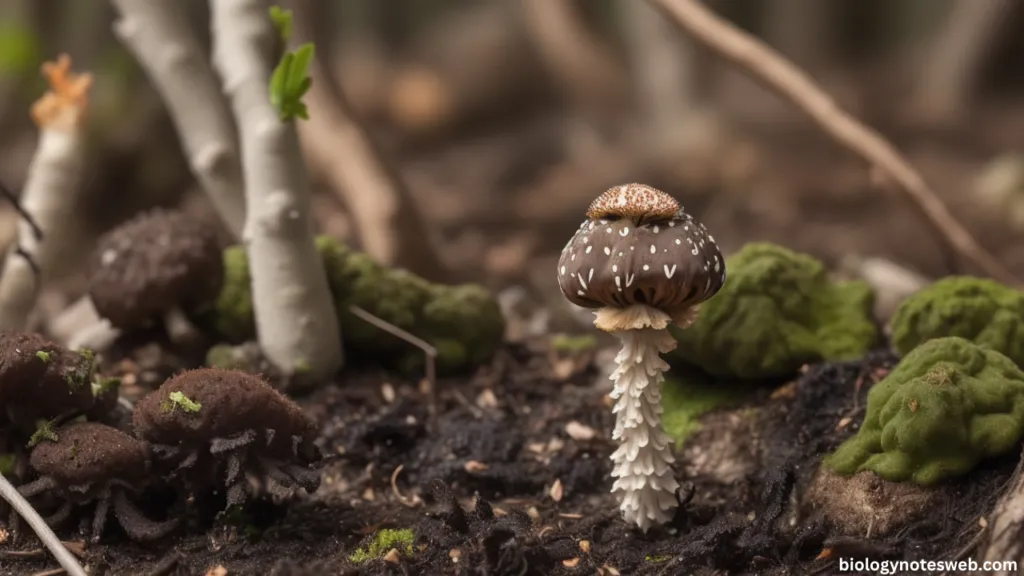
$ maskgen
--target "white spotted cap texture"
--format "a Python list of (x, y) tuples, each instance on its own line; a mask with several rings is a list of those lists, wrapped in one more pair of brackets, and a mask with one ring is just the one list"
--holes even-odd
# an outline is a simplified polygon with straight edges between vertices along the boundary
[(708, 299), (720, 290), (726, 279), (725, 263), (717, 244), (704, 226), (683, 210), (675, 199), (662, 191), (640, 184), (627, 184), (609, 189), (595, 200), (588, 211), (588, 216), (562, 251), (558, 266), (558, 280), (561, 291), (570, 302), (586, 308), (627, 307), (637, 304), (649, 305), (673, 315)]

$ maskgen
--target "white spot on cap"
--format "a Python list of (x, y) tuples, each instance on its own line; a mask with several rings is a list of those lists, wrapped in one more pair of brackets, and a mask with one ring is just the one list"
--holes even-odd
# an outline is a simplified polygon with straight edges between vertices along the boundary
[(659, 226), (655, 225), (652, 230), (654, 234), (658, 234), (660, 230)]
[(585, 250), (585, 253), (588, 254), (592, 251), (593, 246), (592, 245), (588, 245)]
[(620, 236), (624, 237), (628, 235), (629, 229), (628, 225), (621, 230), (620, 231)]
[(609, 247), (605, 247), (604, 249), (604, 253), (609, 256), (611, 255), (611, 251)]
[[(612, 265), (612, 267), (611, 268), (613, 273), (616, 272), (617, 272), (617, 265)], [(717, 266), (716, 269), (717, 271)]]
[(643, 270), (645, 271), (649, 270), (649, 265), (645, 264), (642, 267)]
[(595, 271), (592, 267), (589, 271), (588, 276), (588, 282), (592, 281), (592, 279)]
[(681, 240), (677, 238), (676, 240), (675, 238), (675, 243), (676, 245), (680, 245), (681, 244)]
[(564, 275), (566, 271), (566, 268), (563, 264), (560, 269), (560, 274), (563, 275)]
[(673, 276), (677, 269), (677, 265), (673, 264), (670, 269), (668, 265), (664, 265), (664, 270), (667, 278), (671, 278)]

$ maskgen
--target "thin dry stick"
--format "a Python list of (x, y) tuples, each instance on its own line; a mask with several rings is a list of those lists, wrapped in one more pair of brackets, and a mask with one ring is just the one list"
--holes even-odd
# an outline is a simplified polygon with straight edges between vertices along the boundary
[(942, 231), (945, 239), (958, 251), (995, 279), (1018, 286), (1021, 282), (981, 246), (952, 215), (919, 174), (881, 135), (862, 124), (839, 107), (830, 96), (817, 86), (810, 77), (767, 45), (720, 18), (696, 0), (647, 0), (653, 5), (664, 11), (688, 34), (756, 79), (792, 102), (810, 117), (836, 141), (861, 157), (901, 187), (921, 209), (930, 222)]
[(63, 569), (70, 576), (87, 576), (85, 570), (70, 551), (65, 547), (39, 514), (8, 480), (4, 475), (0, 472), (0, 497), (7, 501), (11, 506), (29, 525), (44, 545), (53, 555)]
[(397, 337), (402, 339), (419, 348), (426, 354), (426, 378), (431, 386), (431, 390), (436, 389), (436, 363), (437, 349), (425, 341), (355, 305), (349, 305), (349, 311), (365, 321)]

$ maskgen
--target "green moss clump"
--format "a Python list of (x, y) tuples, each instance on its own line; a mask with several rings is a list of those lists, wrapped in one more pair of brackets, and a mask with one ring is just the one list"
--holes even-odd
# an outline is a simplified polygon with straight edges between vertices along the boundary
[(891, 320), (892, 340), (897, 352), (904, 355), (928, 340), (951, 336), (961, 337), (1004, 354), (1020, 366), (1024, 366), (1024, 293), (989, 279), (959, 276), (942, 279), (907, 298), (898, 309)]
[(348, 557), (352, 563), (360, 564), (380, 558), (394, 548), (407, 556), (412, 556), (415, 537), (414, 531), (410, 529), (383, 529), (376, 532), (367, 545), (358, 549)]
[(484, 363), (492, 357), (502, 341), (505, 330), (505, 321), (498, 304), (493, 295), (485, 287), (475, 284), (464, 284), (455, 286), (446, 286), (436, 285), (431, 299), (424, 307), (423, 312), (422, 333), (427, 341), (438, 341), (445, 338), (457, 340), (465, 346), (468, 363), (474, 365)]
[(213, 330), (228, 342), (239, 343), (253, 337), (255, 333), (255, 324), (250, 269), (245, 247), (240, 244), (226, 248), (223, 254), (224, 276), (222, 287), (208, 322)]
[(7, 476), (13, 476), (15, 473), (17, 465), (17, 454), (13, 453), (0, 453), (0, 474)]
[(661, 404), (663, 409), (662, 420), (663, 429), (671, 436), (679, 447), (700, 428), (699, 417), (713, 410), (735, 404), (742, 399), (734, 387), (692, 369), (668, 374), (661, 386), (662, 399)]
[(728, 280), (720, 292), (702, 306), (697, 322), (687, 329), (672, 329), (680, 345), (668, 355), (668, 360), (698, 366), (712, 375), (750, 379), (784, 376), (793, 373), (803, 364), (822, 360), (841, 361), (860, 358), (876, 344), (878, 336), (872, 317), (874, 294), (866, 283), (859, 281), (836, 283), (828, 280), (823, 263), (813, 258), (769, 243), (752, 243), (727, 260)]
[(911, 351), (893, 371), (869, 392), (866, 416), (860, 430), (825, 459), (825, 464), (844, 476), (869, 470), (890, 481), (909, 481), (928, 486), (948, 477), (965, 474), (983, 459), (1011, 451), (1024, 434), (1024, 372), (1006, 356), (956, 336), (930, 340)]
[[(487, 361), (500, 344), (504, 334), (504, 321), (494, 295), (478, 285), (451, 286), (434, 284), (404, 270), (386, 268), (364, 253), (354, 251), (333, 238), (321, 236), (316, 239), (317, 249), (323, 260), (343, 336), (347, 357), (409, 372), (423, 371), (424, 354), (407, 342), (352, 313), (351, 307), (356, 306), (384, 321), (429, 342), (438, 349), (437, 367), (440, 374), (459, 371)], [(237, 245), (225, 251), (225, 284), (214, 309), (204, 323), (228, 343), (238, 343), (255, 337), (249, 266), (244, 248)], [(207, 354), (207, 365), (231, 367), (238, 361), (224, 348), (214, 347)]]

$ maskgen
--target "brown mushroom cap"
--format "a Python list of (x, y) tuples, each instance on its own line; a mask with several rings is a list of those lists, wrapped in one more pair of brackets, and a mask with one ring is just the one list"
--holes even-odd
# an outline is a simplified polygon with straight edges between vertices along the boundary
[[(133, 415), (133, 428), (139, 437), (156, 444), (207, 444), (216, 439), (231, 438), (251, 429), (261, 434), (272, 429), (272, 436), (258, 442), (262, 454), (284, 459), (295, 457), (294, 448), (302, 456), (315, 459), (318, 452), (314, 444), (318, 431), (315, 421), (294, 402), (276, 390), (260, 376), (241, 371), (212, 368), (202, 368), (182, 372), (169, 379), (155, 391), (136, 403)], [(175, 406), (169, 397), (174, 392), (180, 392), (200, 406), (197, 411), (191, 412)], [(298, 437), (298, 445), (293, 444)]]
[(191, 216), (176, 210), (155, 209), (137, 216), (105, 234), (99, 239), (90, 261), (89, 295), (99, 314), (120, 330), (136, 328), (176, 307), (187, 311), (214, 301), (219, 294), (224, 274), (222, 250), (214, 229)]
[(608, 189), (591, 204), (587, 218), (563, 250), (558, 265), (558, 278), (561, 291), (570, 302), (586, 308), (625, 308), (638, 304), (648, 305), (675, 317), (716, 294), (725, 282), (726, 274), (724, 261), (717, 245), (704, 226), (683, 210), (675, 199), (663, 192), (643, 184), (627, 184)]
[(93, 361), (91, 354), (72, 351), (35, 333), (3, 332), (0, 336), (0, 421), (5, 416), (22, 428), (34, 430), (37, 419), (47, 420), (69, 412), (88, 409), (93, 406), (94, 400), (91, 384)]
[(132, 486), (140, 486), (148, 475), (149, 453), (145, 443), (109, 426), (91, 422), (76, 422), (62, 427), (56, 431), (57, 441), (42, 440), (32, 451), (29, 463), (39, 474), (52, 477), (65, 486), (74, 486), (120, 479)]

